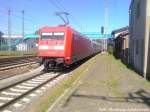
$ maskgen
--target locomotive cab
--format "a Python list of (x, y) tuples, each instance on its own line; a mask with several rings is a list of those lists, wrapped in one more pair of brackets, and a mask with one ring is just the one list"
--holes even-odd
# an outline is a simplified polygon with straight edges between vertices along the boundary
[(44, 64), (44, 68), (47, 69), (54, 69), (61, 68), (63, 65), (64, 61), (65, 49), (64, 50), (65, 46), (65, 32), (61, 31), (43, 31), (45, 30), (41, 31), (40, 36), (38, 50), (39, 48), (38, 52), (39, 51), (38, 53), (41, 58), (42, 56), (42, 64)]

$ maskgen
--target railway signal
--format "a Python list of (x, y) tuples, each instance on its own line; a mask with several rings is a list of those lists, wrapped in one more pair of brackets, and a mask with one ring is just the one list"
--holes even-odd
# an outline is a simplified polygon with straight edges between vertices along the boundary
[(102, 26), (101, 29), (101, 33), (103, 36), (104, 32), (104, 26)]

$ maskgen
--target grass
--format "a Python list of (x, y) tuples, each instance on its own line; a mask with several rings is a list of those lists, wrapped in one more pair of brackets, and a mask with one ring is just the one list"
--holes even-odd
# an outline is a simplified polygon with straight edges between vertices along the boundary
[(11, 52), (5, 51), (0, 51), (0, 58), (14, 57), (19, 57), (23, 55), (23, 56), (26, 55), (24, 56), (28, 55), (26, 56), (31, 55), (37, 55), (37, 51), (28, 51), (24, 52), (18, 51), (9, 51)]
[(150, 88), (150, 82), (146, 80), (142, 80), (142, 84), (147, 88)]
[(64, 81), (63, 83), (62, 81), (62, 84), (56, 88), (55, 87), (51, 94), (48, 98), (48, 99), (49, 100), (45, 99), (45, 102), (44, 100), (42, 104), (41, 102), (41, 105), (39, 109), (38, 108), (39, 112), (44, 112), (48, 109), (50, 105), (52, 105), (55, 100), (67, 89), (71, 87), (72, 87), (73, 82), (76, 80), (80, 73), (75, 76), (75, 73), (73, 77), (69, 78), (69, 79)]
[(112, 77), (110, 78), (104, 82), (106, 87), (108, 87), (112, 94), (118, 97), (123, 97), (124, 95), (122, 91), (121, 90), (119, 85), (120, 85), (119, 79)]
[[(81, 75), (85, 69), (91, 65), (95, 65), (93, 64), (95, 63), (98, 58), (97, 57), (95, 61), (95, 59), (93, 59), (89, 61), (85, 64), (77, 69), (68, 79), (64, 80), (57, 85), (57, 86), (53, 88), (47, 93), (42, 97), (28, 109), (27, 112), (45, 112), (56, 100), (65, 90), (69, 88), (73, 88), (73, 84), (78, 78), (79, 77), (84, 75)], [(126, 94), (121, 90), (121, 74), (119, 73), (129, 72), (134, 78), (133, 72), (130, 71), (132, 70), (127, 69), (126, 65), (122, 64), (120, 60), (114, 60), (116, 59), (112, 56), (114, 55), (106, 55), (101, 57), (103, 61), (104, 64), (107, 65), (107, 69), (108, 79), (100, 82), (103, 83), (103, 86), (109, 89), (111, 94), (117, 97), (122, 97)], [(149, 86), (150, 84), (149, 82), (144, 81), (143, 84), (147, 86)], [(85, 85), (89, 87), (92, 85), (90, 84)], [(114, 71), (114, 68), (119, 68), (115, 70), (117, 71)], [(138, 80), (137, 83), (139, 83)], [(127, 74), (122, 74), (125, 75)], [(120, 72), (121, 71), (123, 72)]]
[[(109, 65), (109, 67), (108, 71), (110, 75), (110, 78), (107, 82), (106, 80), (107, 84), (113, 92), (113, 93), (117, 95), (121, 95), (122, 93), (120, 89), (119, 88), (119, 81), (121, 80), (119, 80), (121, 77), (121, 75), (126, 75), (127, 78), (129, 76), (127, 75), (132, 75), (132, 77), (135, 77), (136, 82), (139, 83), (145, 87), (148, 88), (150, 87), (150, 82), (146, 80), (142, 77), (141, 77), (140, 78), (136, 76), (140, 76), (139, 74), (135, 72), (135, 71), (131, 65), (128, 66), (124, 64), (119, 60), (115, 60), (115, 57), (112, 55), (107, 55), (106, 57), (108, 65)], [(114, 67), (118, 68), (116, 70), (118, 71), (115, 71), (116, 73), (115, 75), (112, 71), (113, 67)], [(118, 77), (117, 74), (118, 73), (119, 73)], [(118, 87), (118, 91), (117, 89)], [(120, 94), (119, 92), (120, 90)], [(123, 73), (125, 74), (122, 74)]]
[(150, 82), (148, 80), (144, 79), (144, 77), (141, 77), (140, 73), (139, 75), (137, 71), (136, 73), (136, 71), (132, 65), (127, 65), (123, 64), (120, 60), (114, 60), (113, 58), (115, 57), (111, 56), (110, 57), (111, 60), (111, 57), (113, 61), (111, 62), (115, 63), (120, 70), (123, 70), (127, 73), (134, 76), (132, 77), (136, 77), (134, 75), (140, 76), (141, 78), (138, 78), (137, 83), (140, 83), (146, 87), (150, 87)]
[(67, 78), (67, 79), (63, 81), (55, 87), (48, 93), (44, 95), (46, 97), (43, 97), (36, 102), (36, 104), (34, 104), (26, 111), (31, 112), (45, 112), (55, 101), (66, 89), (71, 88), (73, 87), (73, 83), (78, 79), (85, 70), (88, 67), (93, 64), (94, 60), (91, 61), (90, 59), (88, 62), (82, 65), (81, 66), (81, 67), (77, 69), (77, 70), (73, 72), (73, 74), (68, 77), (70, 78)]
[[(116, 60), (114, 56), (109, 54), (105, 56), (106, 63), (107, 67), (107, 71), (108, 77), (104, 82), (105, 86), (110, 90), (112, 94), (118, 97), (120, 97), (124, 96), (124, 94), (121, 90), (120, 85), (120, 76), (116, 74), (120, 74), (119, 72), (125, 68), (127, 67), (123, 64), (122, 64), (120, 60)], [(114, 71), (115, 68), (117, 68), (116, 70), (118, 71)]]

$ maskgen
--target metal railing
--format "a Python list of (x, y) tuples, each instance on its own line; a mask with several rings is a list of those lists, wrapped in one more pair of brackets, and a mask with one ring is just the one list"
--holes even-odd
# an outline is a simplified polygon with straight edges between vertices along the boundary
[(28, 55), (32, 55), (36, 56), (37, 54), (37, 48), (30, 49), (24, 48), (17, 48), (17, 46), (15, 45), (8, 46), (7, 44), (5, 45), (0, 45), (0, 57), (7, 56), (21, 56)]

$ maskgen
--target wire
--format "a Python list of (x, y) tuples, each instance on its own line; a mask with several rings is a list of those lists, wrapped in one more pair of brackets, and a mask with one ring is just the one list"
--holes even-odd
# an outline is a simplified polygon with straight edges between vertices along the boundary
[(60, 1), (56, 0), (54, 0), (58, 3), (56, 4), (59, 4), (64, 11), (67, 11), (65, 7), (64, 7)]
[[(62, 11), (62, 10), (66, 12), (68, 12), (68, 10), (63, 6), (61, 2), (57, 0), (55, 0), (56, 3), (59, 4), (60, 7), (58, 7), (59, 6), (55, 4), (53, 0), (48, 0), (57, 10)], [(75, 24), (76, 23), (79, 29), (82, 31), (82, 26), (81, 23), (77, 21), (77, 19), (71, 14), (70, 15)], [(60, 7), (61, 7), (61, 8)]]
[(57, 10), (61, 11), (61, 9), (62, 8), (58, 7), (58, 4), (57, 6), (53, 0), (48, 0), (51, 5), (52, 3), (53, 7), (55, 7)]
[[(39, 24), (38, 20), (37, 22), (37, 17), (36, 19), (31, 16), (28, 12), (25, 12), (25, 15), (27, 15), (25, 18), (25, 20), (30, 22), (33, 23), (37, 24), (38, 23)], [(13, 15), (18, 18), (22, 18), (22, 17), (17, 15), (16, 12), (21, 14), (22, 10), (17, 9), (15, 8), (11, 9), (13, 10)], [(3, 9), (7, 10), (5, 9), (9, 9), (3, 6)], [(2, 11), (0, 11), (1, 13), (6, 14)], [(12, 13), (11, 12), (11, 14), (12, 14)]]
[[(22, 17), (15, 14), (11, 12), (11, 14), (10, 14), (13, 19), (14, 17), (20, 20), (22, 20)], [(14, 31), (17, 32), (21, 32), (21, 30), (19, 29), (13, 28), (13, 25), (11, 31), (12, 32), (14, 33)], [(33, 29), (28, 26), (29, 27), (25, 27), (25, 30), (28, 31), (32, 31)], [(34, 22), (28, 19), (25, 19), (25, 22), (32, 22), (32, 23)], [(8, 33), (7, 29), (8, 30), (7, 28), (1, 28), (4, 29), (6, 33)], [(3, 21), (7, 24), (8, 24), (5, 18)], [(1, 11), (0, 10), (0, 14), (1, 14), (5, 14)], [(0, 17), (5, 17), (3, 16), (2, 16), (0, 15)], [(34, 27), (37, 27), (35, 24)], [(2, 18), (0, 19), (2, 20)], [(12, 24), (13, 24), (13, 23), (12, 22)], [(21, 24), (21, 23), (20, 22), (20, 24)], [(20, 27), (21, 27), (21, 26), (20, 25)]]

